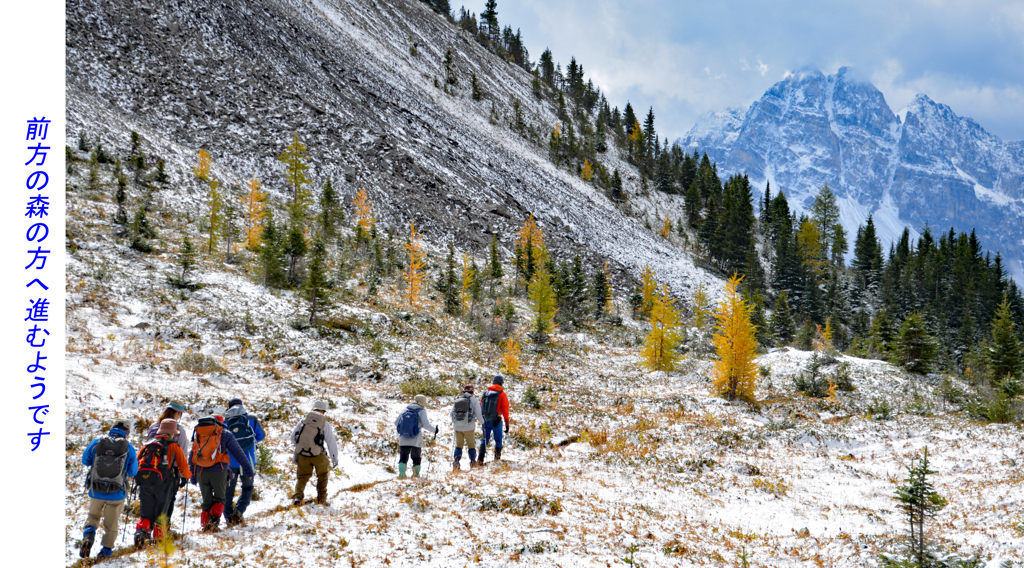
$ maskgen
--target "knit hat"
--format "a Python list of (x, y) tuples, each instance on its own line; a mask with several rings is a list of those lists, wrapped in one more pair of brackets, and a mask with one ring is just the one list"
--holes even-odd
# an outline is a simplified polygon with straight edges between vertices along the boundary
[(167, 404), (166, 408), (175, 410), (175, 411), (184, 413), (186, 411), (184, 406), (178, 401), (172, 401)]
[(424, 394), (417, 394), (414, 398), (415, 402), (420, 405), (420, 406), (425, 408), (426, 406), (427, 400)]
[(474, 390), (474, 386), (471, 384), (467, 384), (463, 386), (463, 392), (469, 392), (467, 393), (473, 394)]
[(498, 386), (503, 386), (504, 379), (502, 375), (496, 375), (493, 380), (493, 384), (500, 385)]
[(228, 401), (228, 405), (227, 406), (229, 409), (237, 405), (241, 405), (243, 403), (242, 399), (236, 397)]
[(321, 400), (316, 400), (313, 405), (313, 410), (319, 410), (328, 411), (328, 402)]
[(111, 429), (118, 429), (123, 431), (126, 433), (130, 432), (130, 424), (128, 421), (121, 419), (117, 419)]
[(219, 414), (215, 414), (211, 416), (218, 422), (224, 423), (224, 416)]

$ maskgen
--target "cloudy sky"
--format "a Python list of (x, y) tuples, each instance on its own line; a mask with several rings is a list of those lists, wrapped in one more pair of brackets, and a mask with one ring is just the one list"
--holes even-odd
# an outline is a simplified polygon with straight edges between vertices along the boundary
[[(919, 92), (951, 107), (957, 114), (973, 118), (992, 133), (1007, 140), (1024, 140), (1024, 2), (1017, 0), (909, 0), (749, 1), (717, 0), (700, 2), (655, 0), (498, 0), (498, 23), (521, 29), (533, 61), (548, 47), (563, 67), (573, 55), (613, 104), (623, 106), (628, 99), (639, 110), (654, 105), (658, 132), (673, 139), (684, 134), (701, 113), (726, 107), (747, 107), (788, 72), (811, 64), (829, 75), (845, 65), (880, 89), (894, 112), (904, 107)], [(451, 1), (456, 12), (461, 5), (479, 15), (486, 0)]]

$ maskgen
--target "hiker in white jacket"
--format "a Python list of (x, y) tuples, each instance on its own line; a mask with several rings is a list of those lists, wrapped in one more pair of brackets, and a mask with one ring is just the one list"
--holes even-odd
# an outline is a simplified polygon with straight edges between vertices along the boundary
[(450, 416), (452, 420), (455, 439), (455, 444), (453, 464), (453, 471), (461, 471), (460, 462), (463, 451), (463, 447), (468, 445), (468, 453), (471, 468), (476, 467), (475, 432), (478, 424), (482, 424), (483, 420), (481, 413), (480, 401), (474, 396), (474, 388), (472, 384), (467, 384), (463, 387), (463, 391), (455, 400)]
[[(400, 456), (399, 465), (399, 479), (406, 479), (407, 463), (411, 456), (413, 464), (413, 472), (412, 477), (419, 477), (421, 466), (421, 449), (424, 441), (423, 432), (433, 431), (436, 437), (439, 428), (430, 424), (425, 408), (426, 398), (424, 394), (419, 394), (414, 397), (415, 402), (408, 405), (396, 419), (395, 424), (398, 431)], [(410, 436), (403, 435), (403, 427), (406, 434), (415, 434)]]
[(315, 470), (317, 475), (317, 504), (326, 504), (328, 479), (330, 469), (338, 465), (337, 443), (331, 426), (326, 420), (325, 415), (329, 405), (324, 401), (316, 401), (313, 406), (313, 410), (308, 414), (294, 427), (291, 438), (296, 445), (295, 449), (294, 460), (297, 465), (297, 480), (295, 490), (292, 496), (294, 505), (302, 505), (305, 486)]

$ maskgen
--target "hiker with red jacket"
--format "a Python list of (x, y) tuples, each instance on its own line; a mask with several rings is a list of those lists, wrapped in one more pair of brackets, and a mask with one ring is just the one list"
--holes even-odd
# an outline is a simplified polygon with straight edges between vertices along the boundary
[[(177, 424), (177, 434), (172, 437), (186, 456), (190, 455), (189, 437), (186, 429), (181, 422), (182, 417), (186, 410), (181, 402), (172, 400), (166, 406), (159, 417), (149, 428), (147, 434), (147, 441), (155, 438), (163, 420), (170, 419), (175, 420)], [(167, 517), (167, 524), (170, 528), (178, 490), (176, 489), (170, 495), (167, 501), (165, 513)], [(183, 489), (187, 482), (187, 477), (180, 477), (178, 485), (178, 489)]]
[(141, 548), (150, 537), (150, 529), (154, 540), (161, 540), (164, 536), (162, 527), (157, 524), (160, 517), (164, 516), (166, 522), (166, 510), (168, 498), (178, 489), (178, 473), (184, 481), (191, 477), (184, 452), (175, 439), (178, 433), (178, 423), (172, 419), (163, 419), (159, 425), (155, 436), (144, 444), (138, 453), (139, 470), (135, 478), (139, 490), (140, 512), (141, 517), (136, 526), (134, 541), (136, 548)]
[(486, 448), (493, 433), (495, 449), (495, 461), (501, 460), (501, 456), (503, 444), (502, 417), (504, 421), (504, 433), (508, 433), (509, 421), (509, 405), (507, 396), (503, 389), (503, 378), (500, 374), (493, 378), (493, 383), (481, 397), (481, 411), (483, 418), (483, 439), (480, 445), (478, 463), (482, 465), (485, 460)]
[(254, 471), (245, 453), (229, 430), (225, 428), (222, 415), (215, 415), (200, 419), (194, 429), (192, 437), (192, 450), (189, 457), (191, 476), (190, 480), (193, 485), (199, 485), (202, 497), (200, 522), (203, 532), (217, 532), (226, 499), (226, 492), (230, 462), (229, 454), (242, 466), (244, 476), (253, 477)]

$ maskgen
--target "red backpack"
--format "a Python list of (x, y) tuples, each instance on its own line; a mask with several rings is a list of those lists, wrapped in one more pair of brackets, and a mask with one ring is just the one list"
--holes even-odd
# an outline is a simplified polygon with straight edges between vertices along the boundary
[(139, 469), (135, 477), (136, 484), (140, 486), (152, 486), (159, 485), (170, 476), (171, 470), (169, 462), (169, 445), (173, 442), (167, 437), (162, 435), (145, 443), (138, 454)]

